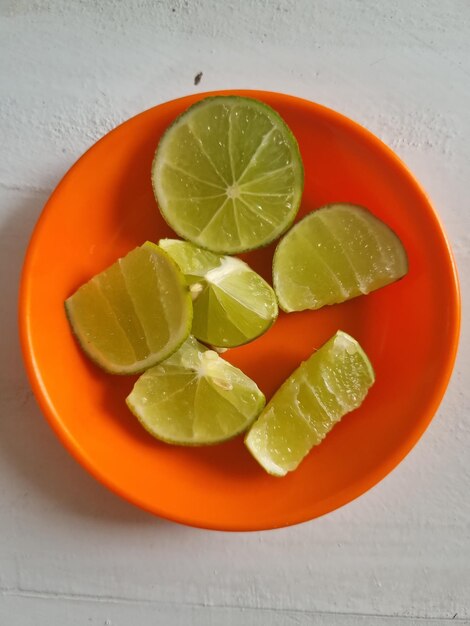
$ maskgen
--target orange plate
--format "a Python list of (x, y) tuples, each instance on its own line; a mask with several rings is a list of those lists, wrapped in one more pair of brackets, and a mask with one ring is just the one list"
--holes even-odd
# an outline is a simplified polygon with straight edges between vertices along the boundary
[[(181, 111), (208, 94), (194, 95), (165, 103), (130, 119), (100, 140), (70, 169), (49, 200), (37, 224), (25, 259), (20, 296), (20, 332), (29, 378), (43, 412), (62, 442), (79, 462), (111, 490), (152, 513), (189, 525), (222, 530), (255, 530), (286, 526), (315, 518), (349, 502), (382, 479), (408, 453), (428, 425), (444, 393), (453, 365), (458, 340), (460, 305), (456, 269), (443, 230), (423, 190), (393, 152), (362, 127), (330, 109), (294, 97), (261, 91), (230, 91), (262, 100), (276, 109), (288, 123), (299, 142), (305, 168), (305, 190), (299, 218), (326, 203), (344, 201), (364, 205), (396, 231), (408, 252), (410, 268), (406, 278), (370, 295), (314, 312), (280, 315), (276, 323), (263, 337), (248, 345), (229, 351), (225, 357), (257, 382), (268, 398), (295, 367), (339, 328), (351, 334), (363, 345), (375, 368), (377, 381), (361, 408), (345, 418), (318, 448), (314, 449), (295, 472), (281, 479), (268, 476), (249, 455), (241, 437), (222, 445), (203, 448), (172, 447), (152, 439), (129, 412), (124, 401), (136, 378), (106, 375), (86, 359), (73, 337), (64, 314), (63, 302), (79, 285), (142, 242), (174, 235), (158, 213), (151, 186), (150, 167), (160, 135)], [(243, 255), (253, 267), (271, 281), (271, 264), (274, 246)]]

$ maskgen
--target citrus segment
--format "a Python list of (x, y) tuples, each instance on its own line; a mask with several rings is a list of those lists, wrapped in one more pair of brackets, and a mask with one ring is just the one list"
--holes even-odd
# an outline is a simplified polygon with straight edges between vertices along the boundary
[(111, 373), (124, 374), (136, 373), (154, 365), (174, 352), (188, 336), (192, 319), (192, 305), (189, 291), (179, 267), (166, 253), (153, 243), (147, 242), (143, 246), (136, 248), (78, 289), (65, 303), (66, 312), (73, 330), (84, 351), (99, 365)]
[(347, 413), (359, 407), (363, 401), (375, 379), (373, 369), (368, 358), (356, 340), (339, 330), (332, 338), (310, 356), (282, 385), (269, 402), (246, 436), (245, 443), (252, 454), (267, 472), (276, 476), (282, 476), (296, 468), (312, 447), (319, 444), (338, 421)]
[(325, 305), (339, 303), (387, 285), (407, 274), (408, 264), (405, 249), (396, 234), (385, 224), (364, 208), (348, 204), (333, 204), (314, 211), (301, 220), (285, 235), (276, 248), (273, 264), (273, 282), (280, 306), (286, 312), (320, 308)]
[(233, 437), (246, 429), (261, 411), (265, 403), (264, 396), (255, 383), (238, 369), (219, 356), (215, 351), (207, 349), (191, 335), (177, 352), (160, 364), (147, 370), (137, 381), (126, 401), (130, 409), (153, 436), (169, 443), (184, 445), (200, 445), (217, 443)]
[(274, 322), (278, 313), (277, 301), (273, 290), (268, 283), (245, 263), (238, 258), (218, 255), (181, 240), (163, 239), (158, 243), (176, 262), (184, 273), (192, 294), (194, 315), (193, 319), (192, 334), (201, 341), (217, 347), (232, 347), (249, 342), (264, 333)]

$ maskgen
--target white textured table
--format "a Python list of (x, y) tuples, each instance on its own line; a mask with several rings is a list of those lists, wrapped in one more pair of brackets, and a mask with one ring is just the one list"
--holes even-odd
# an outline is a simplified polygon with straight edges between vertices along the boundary
[[(68, 456), (42, 418), (25, 378), (17, 341), (16, 302), (20, 267), (31, 231), (44, 203), (63, 173), (88, 146), (119, 122), (154, 104), (198, 90), (246, 87), (284, 91), (328, 105), (364, 124), (398, 152), (426, 187), (449, 233), (459, 267), (464, 299), (470, 297), (470, 208), (469, 204), (470, 130), (470, 1), (295, 0), (159, 0), (0, 0), (0, 274), (1, 278), (0, 497), (0, 622), (1, 626), (102, 625), (260, 625), (379, 626), (470, 624), (470, 335), (464, 308), (460, 353), (449, 390), (431, 427), (407, 459), (384, 481), (360, 499), (326, 517), (289, 529), (253, 534), (227, 534), (186, 528), (151, 517), (107, 492)], [(193, 77), (203, 71), (201, 82), (196, 88)]]

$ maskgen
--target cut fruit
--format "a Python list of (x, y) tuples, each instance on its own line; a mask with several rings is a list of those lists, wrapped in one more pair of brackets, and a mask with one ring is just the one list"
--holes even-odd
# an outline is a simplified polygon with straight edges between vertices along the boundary
[(265, 405), (265, 397), (255, 383), (238, 369), (220, 357), (215, 351), (207, 349), (190, 336), (180, 349), (163, 363), (146, 371), (137, 381), (126, 401), (131, 410), (150, 434), (168, 443), (183, 445), (195, 445), (214, 444), (232, 438), (249, 427)]
[(136, 248), (78, 289), (65, 303), (66, 314), (80, 345), (90, 358), (108, 372), (119, 374), (130, 374), (140, 372), (170, 356), (188, 337), (192, 321), (192, 303), (190, 294), (183, 275), (176, 263), (154, 243), (148, 242)]
[(247, 343), (267, 331), (277, 318), (278, 308), (275, 293), (267, 282), (240, 259), (228, 256), (221, 256), (184, 241), (172, 239), (163, 239), (158, 243), (176, 262), (184, 273), (192, 295), (194, 313), (193, 318), (192, 333), (197, 339), (216, 347), (233, 347)]
[(290, 130), (277, 112), (264, 103), (253, 99), (236, 96), (217, 96), (204, 99), (192, 106), (176, 119), (163, 136), (158, 147), (152, 169), (153, 188), (161, 213), (170, 226), (182, 237), (210, 250), (223, 254), (232, 254), (257, 248), (266, 245), (281, 235), (292, 223), (299, 208), (303, 187), (303, 167), (297, 143)]
[(276, 248), (273, 264), (273, 284), (281, 308), (287, 312), (318, 308), (350, 299), (365, 294), (394, 282), (405, 275), (408, 270), (407, 254), (399, 238), (389, 227), (364, 208), (349, 204), (332, 204), (314, 211), (301, 220), (285, 235)]
[(312, 447), (319, 444), (333, 427), (347, 413), (359, 407), (363, 401), (375, 379), (373, 368), (368, 358), (356, 340), (339, 330), (332, 338), (310, 356), (282, 385), (274, 395), (248, 433), (245, 439), (246, 446), (255, 458), (267, 472), (275, 476), (282, 476), (296, 468)]

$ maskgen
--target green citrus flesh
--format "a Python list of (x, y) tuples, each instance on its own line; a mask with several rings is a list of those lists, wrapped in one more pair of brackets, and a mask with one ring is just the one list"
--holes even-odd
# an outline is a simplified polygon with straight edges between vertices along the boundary
[(188, 337), (192, 321), (192, 306), (191, 297), (182, 272), (174, 261), (154, 243), (147, 242), (133, 250), (79, 288), (65, 303), (67, 316), (80, 345), (90, 358), (108, 372), (119, 374), (138, 373), (169, 357)]
[(191, 335), (177, 352), (168, 359), (145, 372), (137, 381), (126, 401), (130, 409), (149, 433), (155, 437), (166, 442), (181, 445), (201, 445), (214, 444), (231, 438), (248, 428), (264, 407), (265, 397), (254, 382), (242, 372), (219, 356), (215, 351), (207, 349)]
[(345, 414), (359, 407), (363, 401), (375, 379), (373, 368), (368, 358), (356, 340), (342, 331), (338, 331), (333, 337), (301, 364), (276, 392), (248, 433), (245, 439), (246, 446), (255, 458), (267, 472), (275, 476), (283, 476), (288, 472), (295, 470), (303, 459), (313, 447), (319, 444), (333, 427)]
[(152, 183), (159, 208), (164, 218), (178, 235), (200, 246), (221, 254), (233, 254), (267, 245), (281, 235), (292, 223), (299, 208), (303, 187), (303, 167), (297, 143), (292, 133), (277, 112), (267, 105), (254, 99), (235, 96), (217, 96), (204, 99), (192, 106), (176, 119), (163, 136), (158, 147), (152, 169)]
[(332, 204), (314, 211), (300, 221), (285, 235), (276, 248), (273, 264), (273, 282), (280, 307), (287, 312), (318, 308), (350, 299), (383, 287), (403, 277), (408, 271), (407, 255), (399, 238), (389, 227), (364, 208), (349, 204)]
[(267, 331), (274, 322), (278, 314), (277, 300), (274, 292), (270, 285), (244, 262), (236, 257), (221, 256), (184, 241), (172, 239), (163, 239), (158, 243), (178, 264), (185, 276), (193, 299), (193, 317), (192, 334), (198, 339), (212, 346), (227, 348), (245, 344)]

